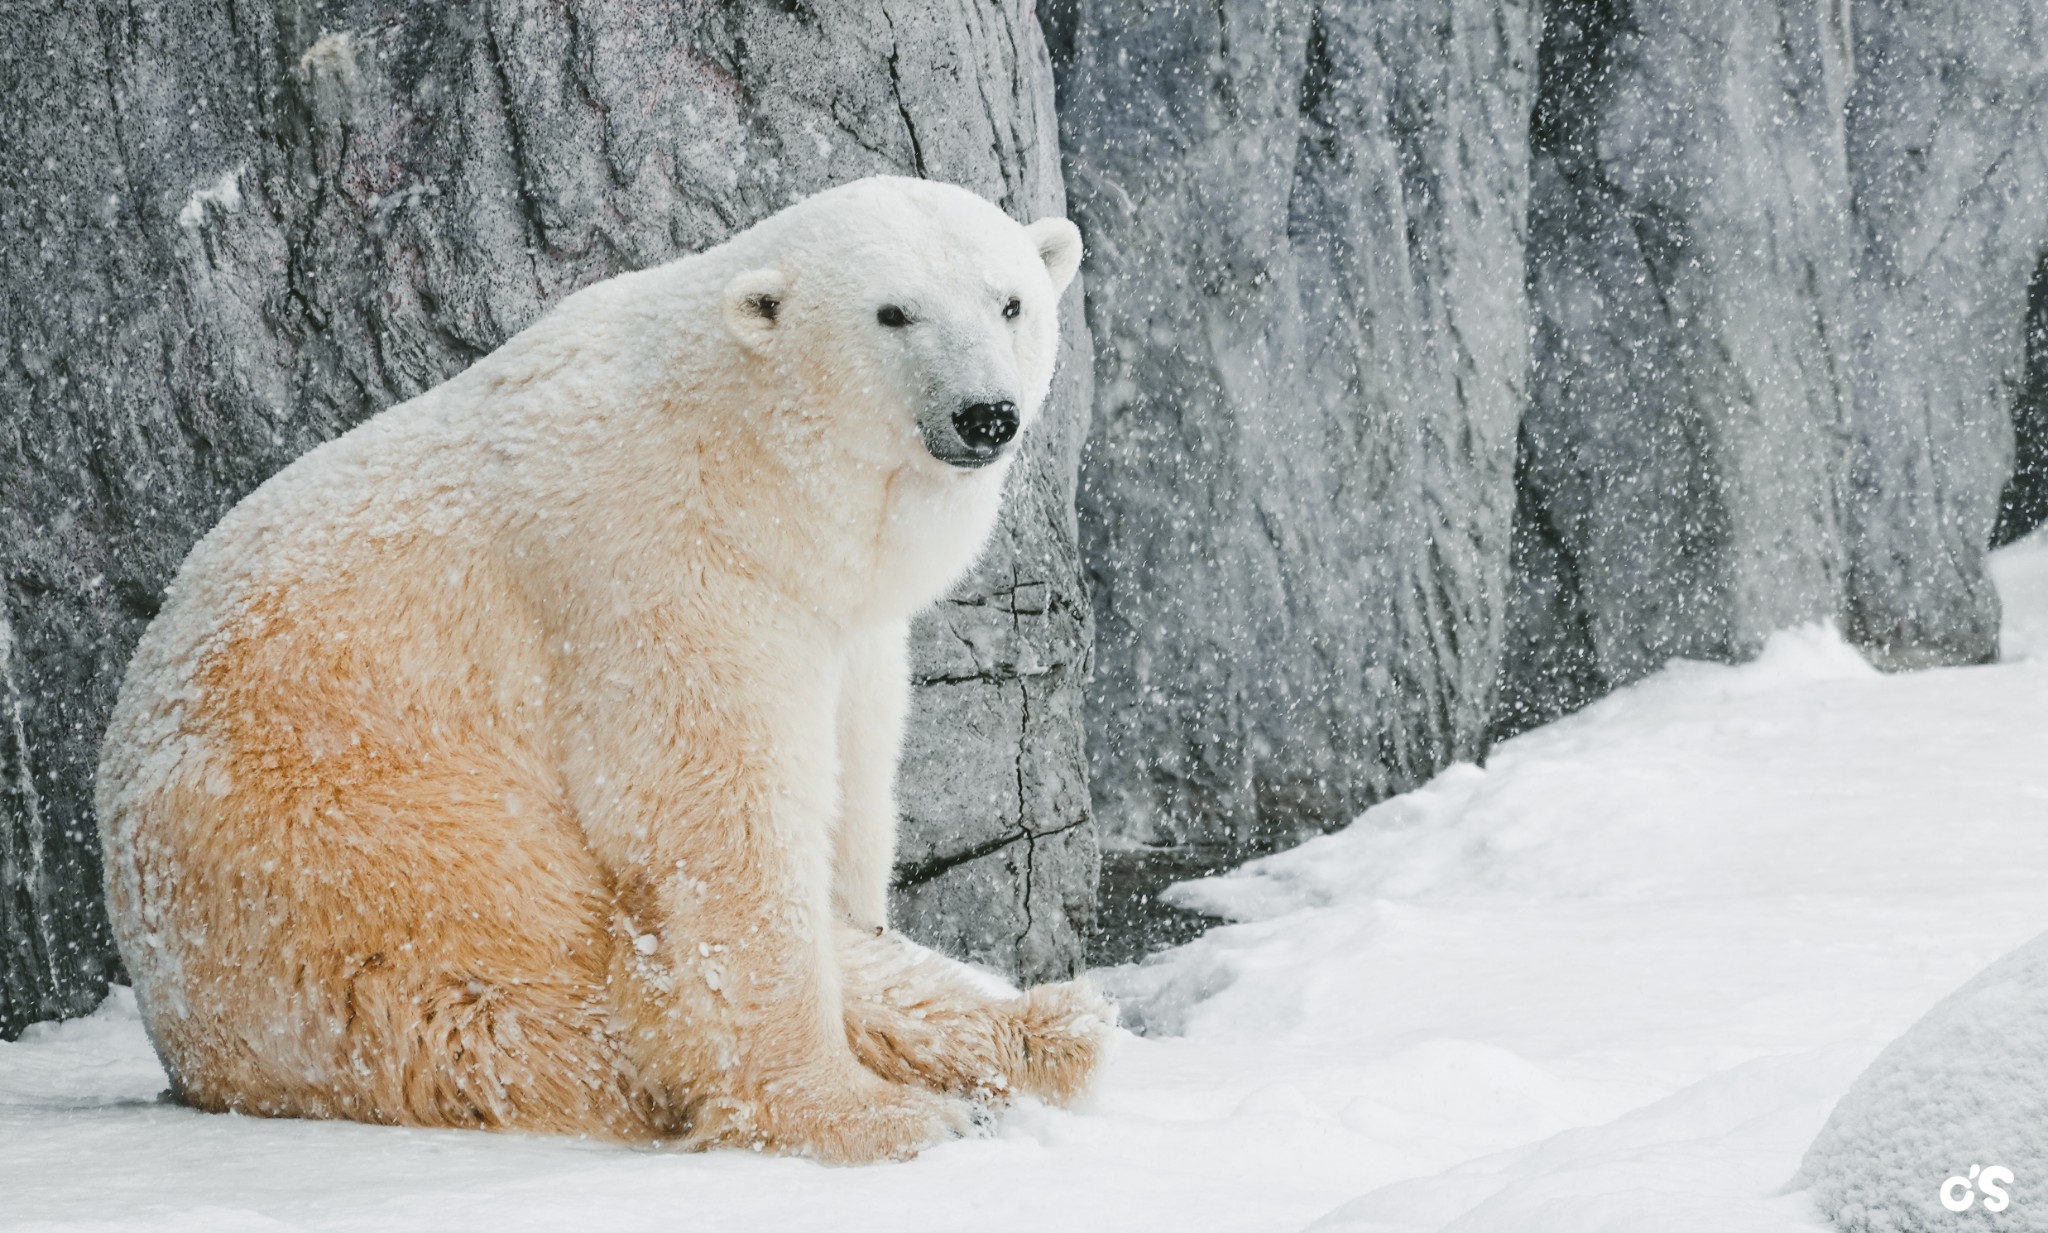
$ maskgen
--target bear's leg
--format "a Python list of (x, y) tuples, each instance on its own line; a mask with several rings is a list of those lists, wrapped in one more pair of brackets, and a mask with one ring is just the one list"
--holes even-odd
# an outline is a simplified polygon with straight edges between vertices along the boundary
[(847, 1037), (866, 1067), (888, 1078), (989, 1102), (1020, 1091), (1063, 1103), (1076, 1096), (1094, 1067), (1115, 1012), (1091, 990), (1076, 984), (1042, 986), (1014, 999), (992, 998), (975, 987), (952, 962), (885, 931), (897, 816), (894, 787), (908, 702), (907, 627), (896, 623), (869, 631), (851, 645), (839, 701), (840, 809), (834, 849), (833, 904), (842, 922), (837, 947), (844, 988)]
[(890, 1082), (859, 1064), (846, 1038), (830, 902), (832, 823), (837, 798), (836, 703), (839, 680), (830, 631), (799, 628), (766, 599), (715, 613), (627, 614), (649, 625), (586, 630), (563, 640), (564, 780), (591, 851), (612, 876), (618, 916), (611, 985), (626, 1051), (640, 1078), (676, 1111), (689, 1146), (737, 1146), (853, 1162), (903, 1156), (977, 1124), (974, 1107), (921, 1088)]
[(837, 703), (840, 762), (840, 801), (833, 856), (833, 905), (840, 918), (873, 931), (886, 926), (898, 820), (895, 784), (908, 705), (907, 625), (889, 624), (866, 632), (848, 648), (843, 686)]
[(887, 1078), (994, 1103), (1020, 1092), (1065, 1105), (1079, 1094), (1101, 1057), (1116, 1011), (1091, 988), (1080, 981), (1038, 986), (1015, 998), (994, 997), (980, 990), (957, 965), (893, 932), (879, 932), (848, 924), (838, 930), (848, 1040), (864, 1065)]
[(492, 978), (486, 973), (404, 973), (379, 954), (361, 960), (346, 979), (348, 1068), (357, 1078), (337, 1110), (362, 1120), (643, 1140), (669, 1132), (663, 1113), (626, 1076), (618, 1044), (607, 1029), (603, 987), (559, 978)]

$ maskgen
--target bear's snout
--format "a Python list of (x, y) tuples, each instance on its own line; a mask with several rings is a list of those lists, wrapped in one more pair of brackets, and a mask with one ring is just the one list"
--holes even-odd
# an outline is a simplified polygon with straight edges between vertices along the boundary
[(962, 468), (975, 468), (994, 461), (1005, 447), (1016, 435), (1021, 421), (1018, 411), (1013, 401), (973, 402), (952, 415), (953, 430), (963, 450), (933, 451), (941, 460)]

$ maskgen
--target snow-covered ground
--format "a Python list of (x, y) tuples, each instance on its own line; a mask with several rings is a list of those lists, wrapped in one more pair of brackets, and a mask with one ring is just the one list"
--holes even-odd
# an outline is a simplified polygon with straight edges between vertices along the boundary
[(1682, 664), (1375, 810), (1348, 831), (1177, 894), (1242, 922), (1106, 979), (1150, 1036), (1125, 1040), (1085, 1109), (1012, 1109), (994, 1139), (945, 1144), (910, 1164), (849, 1170), (736, 1154), (688, 1156), (550, 1140), (201, 1115), (157, 1100), (163, 1081), (125, 995), (88, 1020), (40, 1027), (0, 1050), (0, 1230), (104, 1230), (774, 1230), (1290, 1230), (1713, 1231), (1812, 1229), (1811, 1204), (1785, 1187), (1834, 1102), (1881, 1047), (1970, 975), (2048, 924), (2048, 539), (1995, 559), (2008, 608), (2005, 665), (1881, 677), (1822, 629), (1781, 634), (1756, 663), (1736, 668)]

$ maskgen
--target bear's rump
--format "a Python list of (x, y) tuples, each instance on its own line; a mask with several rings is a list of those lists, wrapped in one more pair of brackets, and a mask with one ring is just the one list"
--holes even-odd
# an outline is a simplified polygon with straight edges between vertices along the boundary
[(651, 1132), (607, 1032), (612, 905), (605, 877), (584, 845), (535, 731), (500, 682), (477, 669), (480, 631), (440, 621), (412, 623), (406, 642), (367, 636), (392, 629), (338, 596), (304, 592), (252, 606), (201, 660), (193, 727), (203, 763), (124, 798), (140, 911), (116, 915), (155, 922), (146, 939), (124, 938), (158, 1045), (186, 1099), (202, 1107), (407, 1124), (533, 1129), (645, 1137)]

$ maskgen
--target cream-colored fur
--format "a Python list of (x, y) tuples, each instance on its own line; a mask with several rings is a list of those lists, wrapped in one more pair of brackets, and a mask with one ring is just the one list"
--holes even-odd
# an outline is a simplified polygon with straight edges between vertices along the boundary
[[(1078, 260), (1078, 236), (1061, 219), (1022, 228), (961, 189), (876, 179), (818, 195), (701, 256), (588, 288), (464, 374), (306, 456), (242, 503), (192, 553), (134, 658), (104, 746), (99, 789), (110, 911), (154, 1041), (184, 1098), (204, 1109), (741, 1145), (849, 1162), (899, 1156), (976, 1124), (978, 1105), (1021, 1090), (1061, 1101), (1078, 1092), (1100, 1050), (1109, 1012), (1086, 988), (1061, 984), (1012, 998), (986, 996), (954, 966), (885, 929), (909, 618), (973, 561), (995, 520), (1008, 458), (974, 471), (939, 462), (923, 437), (965, 400), (1013, 399), (1028, 426), (1047, 392), (1057, 342), (1056, 303)], [(884, 302), (911, 310), (907, 329), (877, 324)]]

